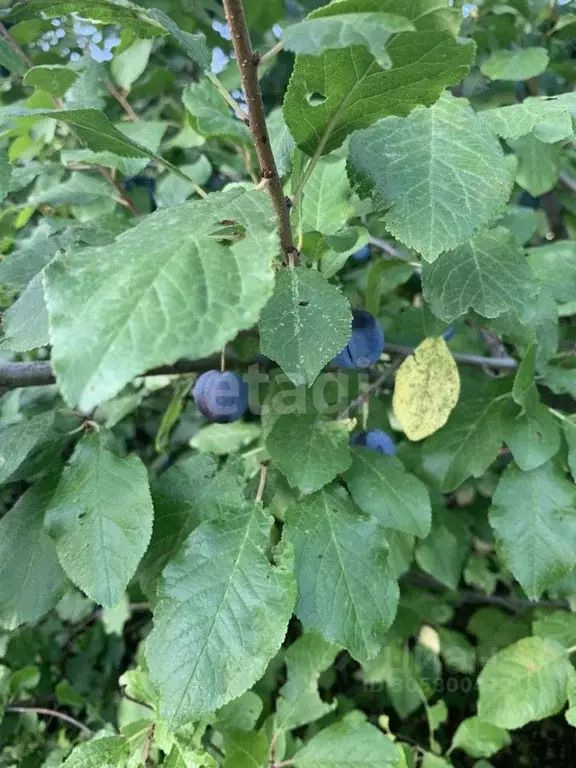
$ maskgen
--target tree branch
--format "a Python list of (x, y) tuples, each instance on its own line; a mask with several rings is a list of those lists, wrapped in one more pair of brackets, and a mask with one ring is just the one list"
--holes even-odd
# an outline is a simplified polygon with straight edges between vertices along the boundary
[(123, 109), (128, 117), (132, 121), (138, 121), (140, 119), (128, 101), (125, 95), (120, 89), (116, 88), (110, 80), (105, 80), (106, 87), (110, 93)]
[(64, 713), (54, 710), (41, 707), (29, 706), (7, 706), (5, 711), (15, 713), (34, 713), (57, 718), (66, 722), (74, 726), (83, 732), (86, 736), (94, 736), (93, 731), (83, 724), (74, 718)]
[(11, 46), (15, 52), (20, 58), (23, 62), (28, 68), (32, 68), (34, 65), (32, 61), (10, 34), (4, 24), (0, 22), (0, 33), (7, 41)]
[(231, 31), (233, 44), (242, 81), (249, 113), (249, 123), (260, 167), (261, 175), (269, 191), (279, 221), (281, 245), (287, 257), (294, 256), (296, 250), (293, 240), (289, 213), (281, 181), (277, 169), (269, 138), (258, 76), (259, 55), (253, 52), (248, 31), (242, 0), (223, 0), (227, 20)]
[[(456, 362), (478, 366), (486, 366), (503, 370), (514, 370), (518, 367), (518, 363), (512, 357), (498, 358), (461, 353), (451, 353)], [(411, 355), (414, 351), (413, 347), (391, 344), (386, 343), (385, 352), (407, 356)]]

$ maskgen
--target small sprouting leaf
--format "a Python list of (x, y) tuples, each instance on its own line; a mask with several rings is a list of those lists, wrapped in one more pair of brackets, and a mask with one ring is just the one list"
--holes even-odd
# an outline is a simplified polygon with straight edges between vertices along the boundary
[(54, 607), (68, 582), (58, 560), (54, 544), (44, 529), (44, 515), (55, 489), (56, 478), (47, 478), (27, 491), (0, 521), (0, 626), (10, 630), (25, 622), (35, 622)]
[(511, 743), (511, 739), (508, 731), (493, 724), (484, 721), (477, 717), (471, 717), (462, 721), (458, 727), (452, 741), (452, 749), (459, 748), (474, 758), (488, 758)]
[(346, 175), (345, 168), (346, 162), (344, 158), (324, 158), (318, 163), (305, 187), (301, 208), (301, 225), (303, 233), (315, 231), (325, 235), (333, 235), (341, 230), (354, 213), (350, 202), (351, 190)]
[(120, 458), (106, 447), (104, 435), (96, 433), (89, 435), (79, 442), (60, 480), (46, 512), (46, 526), (56, 545), (59, 559), (68, 577), (90, 597), (106, 607), (114, 607), (120, 601), (149, 543), (152, 531), (153, 510), (146, 469), (141, 460), (135, 456)]
[(389, 13), (352, 13), (334, 14), (323, 18), (314, 18), (286, 27), (283, 38), (285, 48), (297, 54), (320, 55), (324, 50), (344, 48), (355, 45), (365, 45), (377, 60), (381, 67), (385, 69), (391, 66), (391, 61), (386, 52), (386, 45), (392, 34), (400, 32), (415, 31), (414, 25), (404, 17)]
[[(208, 199), (158, 211), (118, 237), (111, 245), (70, 251), (60, 256), (48, 266), (45, 284), (53, 347), (52, 360), (63, 394), (70, 403), (87, 410), (112, 397), (131, 379), (156, 365), (171, 363), (181, 358), (200, 358), (219, 350), (241, 330), (252, 325), (272, 291), (274, 278), (272, 262), (279, 248), (272, 207), (265, 191), (235, 189), (212, 195)], [(244, 228), (245, 236), (229, 247), (220, 243), (212, 236), (222, 219), (223, 210)]]
[(339, 650), (337, 646), (327, 642), (318, 635), (311, 633), (305, 633), (292, 644), (286, 652), (287, 680), (280, 690), (276, 705), (276, 728), (290, 730), (295, 729), (319, 719), (335, 709), (337, 705), (336, 701), (329, 703), (321, 699), (318, 690), (318, 680), (321, 673), (331, 666)]
[(161, 712), (172, 728), (211, 713), (248, 689), (260, 678), (270, 660), (282, 644), (294, 602), (294, 581), (287, 564), (271, 565), (266, 554), (271, 520), (258, 505), (246, 504), (222, 519), (203, 523), (192, 533), (181, 550), (165, 569), (159, 589), (159, 601), (155, 613), (155, 625), (147, 644), (147, 657), (151, 677), (161, 696)]
[(492, 132), (484, 128), (468, 102), (445, 93), (432, 107), (414, 109), (408, 117), (388, 117), (369, 128), (354, 135), (351, 140), (348, 164), (350, 179), (362, 196), (372, 195), (379, 204), (389, 209), (384, 218), (387, 229), (399, 240), (418, 251), (429, 261), (434, 261), (441, 252), (454, 248), (467, 240), (478, 228), (489, 224), (508, 199), (513, 181), (499, 142)]
[(536, 77), (546, 70), (549, 62), (548, 52), (545, 48), (537, 47), (528, 47), (516, 51), (498, 50), (485, 60), (480, 67), (481, 73), (492, 80), (523, 81)]
[(519, 318), (533, 311), (534, 298), (540, 288), (532, 273), (522, 249), (511, 232), (502, 227), (479, 232), (468, 241), (454, 250), (441, 254), (433, 264), (422, 263), (422, 284), (424, 297), (436, 316), (450, 323), (472, 308), (483, 317), (492, 318), (508, 311), (514, 311)]
[(398, 587), (391, 574), (387, 562), (387, 546), (384, 527), (373, 518), (367, 517), (357, 509), (344, 491), (334, 486), (328, 486), (288, 508), (286, 515), (286, 532), (295, 549), (295, 570), (298, 587), (296, 613), (306, 629), (319, 633), (327, 640), (348, 649), (353, 657), (366, 662), (381, 650), (384, 634), (391, 624), (395, 615), (398, 598)]
[(41, 65), (29, 69), (22, 81), (26, 85), (32, 86), (39, 90), (49, 93), (59, 98), (61, 98), (66, 92), (77, 80), (78, 73), (68, 67), (61, 65)]
[(344, 479), (356, 504), (366, 513), (374, 516), (386, 527), (422, 537), (426, 537), (430, 531), (431, 519), (431, 505), (426, 486), (414, 475), (407, 473), (403, 465), (396, 457), (383, 455), (368, 449), (359, 447), (352, 450), (352, 466), (344, 473)]
[(460, 390), (460, 381), (457, 366), (444, 339), (440, 338), (426, 338), (400, 366), (396, 378), (393, 402), (395, 414), (408, 438), (414, 441), (420, 440), (432, 434), (444, 426), (458, 401)]
[(281, 269), (277, 275), (274, 293), (262, 311), (259, 324), (262, 353), (277, 362), (294, 384), (312, 384), (323, 367), (346, 346), (350, 337), (352, 316), (349, 304), (339, 289), (333, 286), (315, 270), (300, 267)]
[(343, 422), (318, 419), (315, 414), (290, 414), (281, 416), (275, 421), (266, 441), (266, 446), (272, 460), (287, 477), (290, 483), (304, 494), (311, 493), (318, 490), (335, 478), (337, 474), (345, 471), (350, 466), (349, 432), (347, 427)]
[(568, 683), (575, 675), (564, 648), (553, 641), (545, 641), (537, 636), (522, 639), (499, 652), (488, 661), (478, 679), (479, 692), (478, 717), (501, 728), (511, 729), (520, 728), (528, 723), (540, 720), (557, 714), (566, 703)]
[(50, 436), (54, 420), (54, 412), (46, 412), (32, 418), (4, 427), (0, 429), (0, 483), (5, 483), (20, 466), (31, 452)]
[(384, 768), (397, 765), (398, 760), (398, 751), (394, 744), (377, 728), (366, 722), (358, 722), (351, 719), (344, 720), (321, 730), (294, 755), (293, 761), (296, 768), (363, 768)]
[(503, 559), (530, 599), (537, 600), (547, 588), (567, 575), (576, 563), (576, 488), (553, 463), (549, 462), (531, 471), (523, 472), (512, 464), (501, 476), (493, 498), (493, 506), (490, 513), (490, 522), (498, 541)]

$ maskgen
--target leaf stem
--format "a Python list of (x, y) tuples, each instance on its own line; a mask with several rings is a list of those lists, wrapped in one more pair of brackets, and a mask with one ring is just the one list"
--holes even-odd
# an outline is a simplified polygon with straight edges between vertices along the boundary
[(204, 70), (205, 75), (216, 88), (225, 101), (232, 109), (237, 117), (246, 124), (249, 125), (249, 119), (247, 114), (237, 101), (225, 87), (218, 77), (209, 70)]
[(255, 500), (256, 503), (261, 503), (263, 496), (266, 482), (267, 474), (267, 463), (261, 463), (260, 468), (260, 474), (259, 483)]
[(275, 45), (262, 55), (259, 62), (259, 66), (263, 65), (280, 53), (284, 48), (284, 40), (279, 40)]
[(231, 31), (233, 44), (241, 77), (249, 113), (249, 123), (259, 163), (262, 180), (266, 180), (266, 185), (279, 221), (280, 239), (283, 250), (286, 257), (296, 252), (293, 240), (289, 213), (281, 181), (277, 169), (269, 138), (263, 102), (258, 77), (258, 66), (261, 59), (252, 49), (242, 0), (223, 0), (227, 20)]
[(110, 80), (105, 80), (105, 85), (110, 93), (123, 109), (131, 121), (139, 121), (140, 119), (128, 101), (125, 95), (120, 89), (116, 88)]
[(566, 649), (566, 654), (569, 655), (575, 652), (576, 652), (576, 645), (572, 646), (571, 646)]
[(54, 717), (73, 725), (80, 730), (87, 736), (93, 736), (93, 731), (83, 724), (74, 718), (64, 713), (51, 709), (41, 707), (29, 706), (6, 706), (6, 712), (19, 713), (34, 713), (50, 717)]

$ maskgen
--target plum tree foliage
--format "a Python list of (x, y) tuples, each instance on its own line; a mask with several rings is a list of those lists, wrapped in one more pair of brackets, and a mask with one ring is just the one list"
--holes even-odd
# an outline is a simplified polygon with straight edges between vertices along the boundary
[(518, 749), (525, 765), (564, 764), (576, 724), (576, 484), (576, 91), (575, 3), (544, 0), (265, 0), (0, 0), (0, 305), (0, 766), (78, 768), (354, 768), (512, 765)]

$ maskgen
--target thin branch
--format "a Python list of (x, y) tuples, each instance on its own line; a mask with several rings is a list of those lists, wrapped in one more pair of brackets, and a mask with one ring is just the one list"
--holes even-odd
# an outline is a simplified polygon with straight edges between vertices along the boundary
[(255, 500), (256, 504), (262, 502), (262, 500), (266, 483), (267, 473), (267, 464), (263, 462), (260, 466), (260, 474), (259, 483)]
[(576, 194), (576, 179), (574, 179), (567, 174), (563, 172), (561, 172), (559, 177), (561, 182), (569, 189)]
[(146, 766), (149, 758), (152, 745), (154, 739), (156, 724), (152, 723), (149, 728), (143, 750), (143, 765)]
[[(478, 366), (486, 366), (503, 370), (513, 370), (517, 369), (518, 365), (517, 361), (510, 357), (500, 358), (494, 358), (463, 353), (452, 353), (456, 362)], [(391, 344), (386, 343), (385, 352), (407, 356), (413, 354), (414, 347)]]
[(293, 766), (294, 764), (294, 760), (284, 760), (286, 761), (277, 762), (273, 764), (273, 768), (286, 768), (289, 766)]
[(232, 109), (238, 118), (247, 125), (249, 125), (249, 119), (248, 115), (238, 102), (225, 87), (217, 76), (213, 74), (210, 70), (204, 70), (205, 75), (216, 88), (223, 98)]
[(131, 121), (139, 121), (140, 119), (128, 101), (125, 95), (120, 89), (116, 88), (110, 80), (105, 80), (105, 84), (111, 95), (113, 96), (123, 109)]
[(93, 731), (83, 724), (74, 718), (66, 714), (56, 710), (32, 706), (6, 706), (6, 712), (19, 713), (34, 713), (50, 717), (54, 717), (66, 722), (74, 726), (83, 732), (86, 736), (94, 736)]
[(269, 61), (281, 52), (284, 48), (284, 41), (280, 40), (270, 49), (266, 52), (260, 57), (259, 66), (263, 65)]
[(4, 24), (0, 23), (0, 33), (7, 41), (11, 46), (15, 52), (23, 62), (28, 68), (32, 68), (34, 65), (32, 61), (10, 34)]
[(118, 181), (113, 176), (109, 169), (102, 166), (97, 166), (97, 170), (103, 177), (117, 192), (120, 203), (129, 209), (132, 214), (136, 216), (141, 215), (135, 204), (122, 188)]
[(339, 419), (345, 419), (355, 410), (359, 408), (365, 403), (369, 401), (371, 395), (383, 387), (392, 377), (401, 364), (402, 360), (401, 359), (391, 366), (377, 379), (370, 385), (366, 391), (352, 401), (344, 411), (340, 414)]
[(277, 169), (269, 138), (258, 76), (258, 66), (261, 58), (252, 51), (242, 0), (223, 0), (227, 20), (230, 27), (235, 52), (249, 112), (249, 124), (259, 162), (262, 179), (267, 180), (267, 185), (279, 222), (281, 245), (287, 257), (296, 251), (293, 240), (289, 214), (281, 181)]
[(403, 259), (403, 257), (398, 250), (386, 241), (376, 237), (370, 237), (368, 242), (384, 252), (392, 258), (397, 259)]

